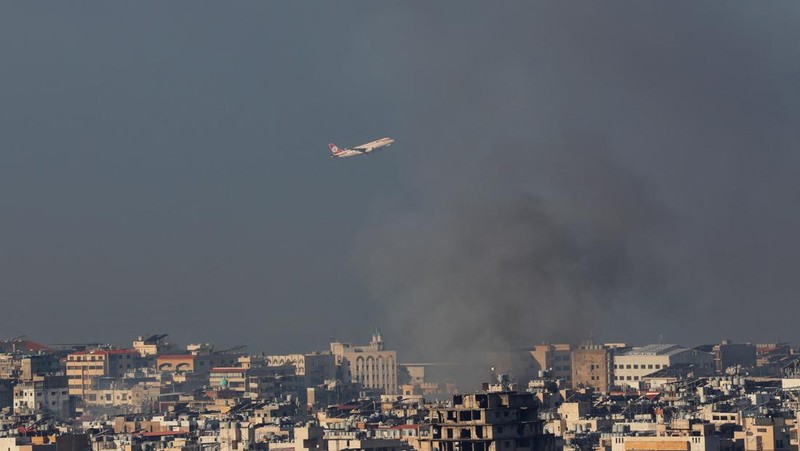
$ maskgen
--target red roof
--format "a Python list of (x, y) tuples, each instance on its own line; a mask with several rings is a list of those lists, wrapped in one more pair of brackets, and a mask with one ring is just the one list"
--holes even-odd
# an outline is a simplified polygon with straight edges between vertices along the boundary
[(417, 424), (403, 424), (401, 425), (396, 425), (391, 427), (390, 429), (419, 429), (421, 425)]

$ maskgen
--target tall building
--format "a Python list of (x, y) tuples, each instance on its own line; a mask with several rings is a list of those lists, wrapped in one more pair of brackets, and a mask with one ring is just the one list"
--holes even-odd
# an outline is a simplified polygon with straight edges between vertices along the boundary
[(573, 388), (577, 388), (590, 387), (599, 392), (604, 393), (608, 392), (612, 385), (613, 380), (613, 355), (611, 350), (602, 345), (585, 344), (572, 351), (572, 384)]
[(571, 346), (568, 344), (544, 344), (534, 346), (534, 349), (530, 351), (533, 361), (534, 371), (549, 371), (552, 378), (564, 380), (570, 385), (572, 382)]
[(555, 449), (554, 436), (543, 433), (543, 422), (537, 419), (537, 400), (532, 393), (499, 392), (487, 392), (474, 394), (454, 395), (451, 407), (431, 409), (430, 416), (432, 424), (431, 435), (419, 439), (424, 449), (447, 451), (500, 451), (533, 450), (550, 451)]
[(365, 388), (378, 389), (383, 390), (385, 394), (397, 394), (397, 362), (396, 351), (390, 351), (385, 349), (380, 333), (375, 333), (369, 345), (365, 346), (359, 346), (338, 342), (331, 342), (331, 352), (335, 357), (343, 380), (361, 384)]

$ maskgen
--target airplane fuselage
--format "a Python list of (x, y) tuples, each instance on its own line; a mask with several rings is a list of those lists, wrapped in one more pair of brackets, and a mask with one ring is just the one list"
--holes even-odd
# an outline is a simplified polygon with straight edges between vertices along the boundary
[(394, 141), (394, 139), (386, 137), (352, 148), (338, 148), (334, 143), (329, 144), (332, 153), (331, 157), (338, 158), (344, 158), (371, 153), (379, 149), (390, 146)]

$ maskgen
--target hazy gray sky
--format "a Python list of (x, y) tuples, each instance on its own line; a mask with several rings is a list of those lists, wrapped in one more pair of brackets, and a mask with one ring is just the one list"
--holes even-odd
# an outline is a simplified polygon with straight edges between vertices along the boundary
[[(4, 2), (0, 12), (0, 336), (23, 334), (48, 342), (99, 340), (126, 342), (142, 332), (168, 332), (177, 342), (212, 340), (224, 345), (247, 343), (252, 351), (304, 351), (325, 347), (329, 338), (365, 341), (375, 325), (410, 353), (419, 353), (421, 340), (452, 343), (463, 330), (442, 325), (451, 309), (477, 328), (481, 318), (506, 309), (488, 325), (514, 331), (498, 344), (595, 337), (600, 339), (692, 343), (728, 338), (748, 340), (795, 340), (800, 256), (798, 197), (800, 98), (800, 6), (794, 2), (514, 2), (488, 3), (369, 2)], [(398, 139), (390, 151), (367, 158), (330, 161), (327, 142), (350, 145), (387, 135)], [(551, 325), (579, 316), (567, 333)]]

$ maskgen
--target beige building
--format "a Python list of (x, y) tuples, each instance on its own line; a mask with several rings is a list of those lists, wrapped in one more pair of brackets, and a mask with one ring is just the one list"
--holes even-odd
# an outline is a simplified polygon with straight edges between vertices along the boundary
[(636, 389), (645, 388), (642, 380), (645, 376), (679, 363), (694, 366), (694, 373), (698, 376), (712, 374), (714, 367), (712, 354), (671, 344), (652, 344), (641, 347), (636, 347), (614, 353), (613, 361), (614, 386), (628, 387)]
[(291, 365), (295, 366), (297, 375), (304, 379), (306, 387), (314, 387), (322, 384), (327, 381), (336, 379), (336, 357), (331, 353), (324, 353), (297, 354), (277, 355), (271, 355), (267, 357), (267, 366), (278, 366)]
[(792, 449), (790, 445), (791, 437), (791, 427), (785, 424), (783, 418), (756, 418), (748, 417), (743, 419), (742, 430), (734, 432), (734, 440), (742, 445), (744, 451), (789, 451)]
[(530, 351), (533, 361), (534, 371), (545, 371), (549, 372), (551, 377), (566, 381), (568, 386), (572, 384), (572, 367), (571, 346), (568, 344), (545, 344), (534, 346), (534, 349)]
[(572, 351), (571, 369), (572, 367), (572, 384), (573, 388), (579, 388), (590, 387), (599, 392), (604, 393), (608, 392), (612, 385), (613, 377), (613, 356), (611, 350), (602, 345), (585, 344)]
[(682, 435), (680, 436), (618, 436), (611, 439), (612, 444), (611, 451), (720, 451), (720, 443), (718, 437), (712, 436), (702, 436)]
[(156, 356), (174, 350), (174, 346), (166, 340), (167, 334), (159, 334), (146, 337), (139, 336), (136, 340), (133, 341), (133, 348), (139, 353), (142, 358)]
[(212, 368), (219, 367), (235, 366), (238, 362), (239, 356), (234, 354), (166, 354), (157, 356), (156, 364), (159, 371), (174, 373), (184, 373), (209, 374)]
[(396, 351), (385, 350), (381, 335), (376, 332), (368, 346), (359, 346), (338, 342), (331, 342), (331, 351), (341, 372), (342, 379), (361, 384), (363, 388), (378, 389), (383, 390), (385, 394), (397, 394), (397, 362)]
[(72, 353), (67, 356), (67, 363), (66, 370), (69, 383), (69, 394), (85, 398), (86, 392), (94, 387), (97, 377), (122, 377), (126, 371), (139, 367), (140, 352), (133, 350), (98, 350)]

